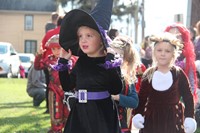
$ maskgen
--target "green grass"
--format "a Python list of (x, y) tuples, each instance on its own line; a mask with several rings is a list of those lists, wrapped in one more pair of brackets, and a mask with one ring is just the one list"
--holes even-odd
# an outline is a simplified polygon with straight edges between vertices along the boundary
[(27, 79), (14, 79), (0, 78), (0, 133), (46, 133), (50, 127), (50, 118), (49, 114), (44, 114), (42, 113), (46, 111), (45, 105), (45, 101), (39, 106), (41, 107), (36, 108), (32, 106), (32, 98), (27, 95), (26, 90), (26, 85)]
[[(46, 110), (45, 106), (45, 102), (42, 103), (40, 107), (36, 108), (32, 106), (32, 98), (27, 95), (26, 91), (26, 87), (27, 79), (17, 79), (9, 78), (11, 79), (4, 78), (0, 78), (0, 133), (46, 133), (50, 127), (50, 118), (49, 114), (44, 114), (42, 113)], [(200, 133), (200, 128), (196, 131), (196, 133)]]

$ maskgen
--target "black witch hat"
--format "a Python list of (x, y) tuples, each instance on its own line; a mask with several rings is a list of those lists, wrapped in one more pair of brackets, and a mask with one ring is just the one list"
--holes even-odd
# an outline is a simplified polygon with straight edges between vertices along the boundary
[(80, 26), (87, 26), (97, 31), (101, 36), (101, 38), (105, 47), (107, 47), (110, 39), (108, 37), (105, 31), (109, 29), (111, 18), (112, 8), (113, 4), (113, 0), (99, 0), (97, 4), (93, 10), (92, 9), (91, 13), (88, 13), (82, 10), (76, 9), (72, 10), (65, 15), (62, 22), (60, 31), (60, 35), (59, 42), (62, 48), (63, 48), (67, 51), (69, 49), (71, 50), (73, 55), (79, 55), (79, 47), (78, 40), (77, 31)]

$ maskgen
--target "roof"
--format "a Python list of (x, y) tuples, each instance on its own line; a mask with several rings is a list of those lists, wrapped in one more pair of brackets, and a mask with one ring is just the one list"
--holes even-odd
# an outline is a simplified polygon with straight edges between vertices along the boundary
[(9, 10), (26, 11), (34, 11), (49, 12), (53, 12), (57, 10), (57, 8), (55, 0), (0, 0), (0, 10)]

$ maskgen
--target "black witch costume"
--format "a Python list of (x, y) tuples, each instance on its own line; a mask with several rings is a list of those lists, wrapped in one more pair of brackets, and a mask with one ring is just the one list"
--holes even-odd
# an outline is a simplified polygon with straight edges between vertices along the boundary
[(120, 63), (115, 62), (114, 55), (109, 53), (103, 57), (89, 57), (80, 50), (79, 51), (79, 47), (77, 35), (77, 31), (78, 27), (83, 26), (87, 26), (97, 31), (100, 35), (103, 43), (106, 48), (108, 45), (108, 39), (104, 30), (107, 30), (109, 27), (111, 15), (113, 0), (100, 0), (96, 6), (90, 14), (80, 10), (75, 9), (67, 13), (64, 18), (61, 26), (60, 37), (60, 44), (66, 51), (69, 49), (71, 50), (73, 55), (78, 55), (79, 57), (75, 65), (71, 71), (67, 69), (70, 65), (69, 60), (63, 59), (65, 58), (60, 58), (58, 64), (61, 68), (59, 68), (59, 76), (62, 87), (66, 92), (75, 89), (75, 101), (71, 107), (71, 109), (64, 131), (66, 133), (121, 133), (118, 117), (117, 109), (110, 95), (113, 94), (120, 94), (122, 87), (122, 83), (120, 67)]

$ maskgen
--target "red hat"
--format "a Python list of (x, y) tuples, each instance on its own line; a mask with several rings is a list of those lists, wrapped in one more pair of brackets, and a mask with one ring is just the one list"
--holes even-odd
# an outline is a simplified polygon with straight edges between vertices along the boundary
[(194, 45), (190, 39), (190, 33), (189, 31), (183, 24), (179, 23), (175, 23), (166, 27), (165, 31), (168, 32), (173, 28), (177, 28), (181, 34), (181, 35), (183, 42), (184, 47), (182, 51), (183, 55), (185, 56), (186, 62), (184, 71), (189, 78), (189, 73), (190, 69), (192, 70), (194, 77), (194, 86), (195, 84), (194, 89), (195, 89), (194, 92), (194, 96), (197, 97), (196, 95), (197, 81), (196, 68), (195, 64), (195, 60), (196, 56), (194, 50)]
[(176, 28), (177, 28), (181, 34), (182, 40), (183, 38), (183, 43), (184, 47), (182, 52), (186, 59), (186, 66), (185, 71), (188, 76), (189, 70), (192, 67), (194, 74), (196, 74), (195, 63), (194, 65), (195, 60), (194, 45), (191, 41), (190, 38), (190, 33), (189, 31), (183, 24), (179, 23), (175, 23), (166, 27), (165, 31), (168, 32), (171, 30), (169, 29)]
[(49, 39), (45, 45), (46, 47), (50, 48), (57, 47), (61, 47), (59, 43), (59, 34), (55, 34), (57, 35), (54, 35)]

